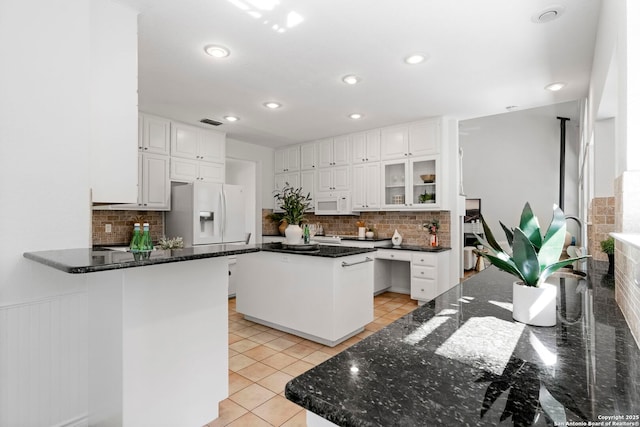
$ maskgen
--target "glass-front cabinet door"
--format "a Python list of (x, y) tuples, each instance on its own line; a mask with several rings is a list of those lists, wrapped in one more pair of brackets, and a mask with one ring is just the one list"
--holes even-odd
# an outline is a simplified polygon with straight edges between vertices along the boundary
[(406, 160), (388, 161), (382, 163), (381, 177), (383, 190), (383, 208), (393, 210), (416, 209), (438, 209), (441, 205), (441, 196), (440, 189), (438, 155), (434, 156), (423, 156)]

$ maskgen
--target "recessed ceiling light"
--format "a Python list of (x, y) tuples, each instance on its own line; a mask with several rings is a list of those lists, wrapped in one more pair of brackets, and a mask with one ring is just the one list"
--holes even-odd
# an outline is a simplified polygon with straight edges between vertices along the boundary
[(415, 65), (423, 62), (426, 60), (426, 56), (422, 54), (413, 54), (408, 56), (404, 59), (404, 60), (406, 64)]
[(363, 116), (362, 114), (358, 113), (353, 113), (349, 115), (349, 118), (356, 120), (362, 118)]
[(563, 6), (550, 6), (534, 14), (530, 19), (535, 23), (542, 23), (542, 24), (550, 22), (560, 17), (564, 13), (565, 9)]
[(555, 82), (545, 86), (545, 88), (546, 90), (551, 91), (558, 91), (562, 89), (566, 86), (566, 83), (562, 82)]
[(277, 109), (281, 107), (282, 106), (280, 103), (272, 101), (268, 102), (266, 102), (263, 104), (266, 108), (273, 109)]
[(217, 45), (207, 45), (204, 49), (207, 54), (213, 57), (218, 58), (223, 58), (229, 56), (230, 52), (227, 48)]
[(230, 122), (235, 122), (239, 120), (239, 118), (235, 116), (228, 115), (223, 117), (224, 119)]
[(354, 85), (360, 82), (361, 80), (361, 78), (355, 75), (347, 75), (342, 78), (342, 80), (343, 82), (350, 85)]

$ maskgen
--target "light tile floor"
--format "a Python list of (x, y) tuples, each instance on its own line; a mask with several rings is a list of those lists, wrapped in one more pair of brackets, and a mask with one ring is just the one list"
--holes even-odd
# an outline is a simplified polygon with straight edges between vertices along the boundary
[(374, 298), (374, 320), (366, 326), (364, 331), (344, 342), (332, 348), (283, 332), (245, 320), (242, 314), (237, 312), (235, 299), (229, 299), (229, 398), (219, 404), (219, 418), (204, 427), (259, 427), (263, 426), (306, 427), (306, 414), (303, 408), (291, 402), (284, 397), (284, 387), (288, 381), (331, 357), (418, 307), (416, 301), (412, 301), (408, 295), (387, 292)]

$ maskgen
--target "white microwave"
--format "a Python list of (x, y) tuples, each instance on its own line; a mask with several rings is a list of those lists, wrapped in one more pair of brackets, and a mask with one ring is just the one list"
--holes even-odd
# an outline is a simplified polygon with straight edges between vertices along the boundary
[(352, 211), (351, 198), (351, 194), (348, 190), (344, 192), (317, 192), (314, 197), (315, 201), (315, 215), (357, 215), (359, 214)]

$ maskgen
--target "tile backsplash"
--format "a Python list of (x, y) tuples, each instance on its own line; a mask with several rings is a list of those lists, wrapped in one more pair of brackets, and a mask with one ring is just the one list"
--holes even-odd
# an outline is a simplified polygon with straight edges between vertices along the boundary
[[(371, 227), (377, 230), (378, 237), (391, 238), (396, 228), (402, 236), (404, 244), (425, 246), (429, 244), (430, 238), (428, 231), (422, 229), (422, 224), (437, 219), (440, 223), (440, 228), (438, 233), (439, 245), (450, 247), (450, 213), (446, 211), (408, 211), (406, 212), (363, 212), (358, 216), (351, 216), (327, 215), (317, 216), (313, 214), (306, 214), (306, 221), (313, 223), (320, 223), (323, 227), (325, 234), (346, 235), (357, 235), (357, 227), (356, 222), (363, 221), (366, 227)], [(268, 215), (273, 212), (269, 209), (263, 209), (263, 235), (274, 235), (278, 234), (277, 224), (269, 219)]]
[[(137, 220), (142, 223), (147, 221), (150, 225), (150, 232), (152, 240), (155, 245), (164, 235), (164, 216), (163, 212), (153, 211), (127, 211), (105, 210), (94, 210), (92, 217), (92, 237), (93, 245), (112, 245), (129, 244), (133, 231), (133, 225)], [(111, 225), (111, 232), (107, 234), (106, 229), (107, 225)]]
[(595, 260), (608, 261), (607, 255), (601, 251), (600, 242), (608, 238), (610, 233), (615, 231), (615, 197), (600, 197), (593, 198), (588, 211), (588, 226), (587, 230), (588, 234), (588, 251)]

